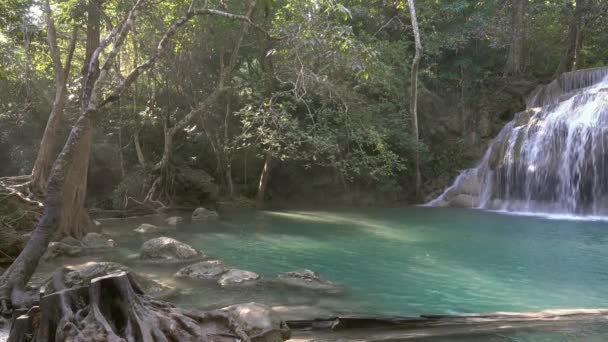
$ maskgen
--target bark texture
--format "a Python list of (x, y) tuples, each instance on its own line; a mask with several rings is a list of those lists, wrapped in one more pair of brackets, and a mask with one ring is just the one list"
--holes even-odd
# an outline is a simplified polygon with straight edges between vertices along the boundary
[(54, 277), (53, 287), (57, 290), (42, 297), (39, 305), (29, 310), (27, 314), (17, 319), (8, 341), (21, 341), (23, 337), (31, 334), (33, 341), (105, 341), (112, 342), (135, 341), (211, 341), (215, 342), (230, 341), (283, 341), (289, 337), (289, 331), (287, 327), (258, 332), (251, 329), (236, 316), (225, 310), (202, 312), (183, 310), (165, 302), (157, 301), (145, 296), (137, 281), (128, 273), (122, 271), (105, 276), (93, 279), (87, 287), (65, 288), (60, 281), (60, 276)]

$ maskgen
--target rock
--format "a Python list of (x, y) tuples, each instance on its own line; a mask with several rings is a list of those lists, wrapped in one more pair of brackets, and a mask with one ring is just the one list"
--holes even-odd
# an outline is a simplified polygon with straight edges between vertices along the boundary
[(239, 286), (252, 285), (262, 278), (256, 273), (244, 270), (235, 269), (231, 269), (224, 273), (221, 277), (218, 282), (221, 286), (225, 287), (234, 286)]
[(174, 216), (176, 217), (170, 217), (165, 220), (166, 223), (170, 226), (174, 227), (182, 223), (183, 223), (183, 218), (178, 216)]
[(143, 234), (159, 233), (168, 231), (169, 230), (174, 230), (174, 227), (161, 227), (150, 224), (144, 223), (134, 230), (135, 232)]
[(449, 201), (451, 207), (464, 208), (474, 208), (479, 206), (479, 198), (476, 196), (471, 195), (467, 194), (459, 194), (455, 196)]
[(112, 248), (116, 246), (116, 244), (113, 239), (106, 238), (102, 234), (96, 233), (87, 233), (82, 239), (82, 243), (85, 247), (95, 249), (103, 249)]
[(321, 277), (316, 273), (307, 269), (298, 271), (282, 273), (278, 275), (277, 280), (279, 282), (286, 285), (296, 287), (313, 290), (318, 290), (332, 292), (338, 292), (342, 289), (338, 285)]
[(81, 242), (81, 241), (78, 240), (70, 236), (66, 237), (65, 236), (62, 240), (58, 241), (67, 245), (74, 246), (82, 247), (83, 246)]
[(267, 306), (255, 303), (249, 303), (234, 305), (221, 309), (234, 317), (242, 326), (247, 335), (255, 337), (251, 341), (260, 342), (281, 342), (290, 338), (290, 330), (286, 323), (282, 321), (280, 317)]
[(219, 217), (218, 213), (214, 211), (201, 207), (198, 207), (193, 213), (191, 218), (192, 222), (197, 222), (216, 219)]
[(222, 260), (210, 260), (208, 261), (204, 261), (185, 267), (181, 269), (176, 273), (176, 277), (184, 278), (197, 279), (212, 279), (217, 278), (228, 271), (224, 264)]
[(174, 239), (166, 237), (160, 237), (146, 241), (142, 246), (140, 252), (140, 259), (145, 259), (150, 260), (150, 259), (171, 261), (176, 260), (188, 260), (203, 256), (201, 253), (190, 246)]
[[(73, 287), (86, 286), (93, 279), (119, 271), (129, 272), (141, 287), (144, 292), (157, 298), (159, 297), (163, 297), (172, 292), (172, 289), (157, 282), (131, 271), (128, 267), (121, 264), (110, 262), (92, 262), (76, 266), (66, 267), (67, 271), (63, 276), (63, 280), (66, 286)], [(45, 286), (50, 290), (46, 292), (53, 292), (56, 290), (52, 288), (52, 284), (50, 282)]]
[(65, 243), (61, 242), (51, 242), (42, 258), (44, 260), (48, 260), (53, 259), (59, 257), (73, 257), (81, 255), (83, 248), (78, 246), (69, 245)]

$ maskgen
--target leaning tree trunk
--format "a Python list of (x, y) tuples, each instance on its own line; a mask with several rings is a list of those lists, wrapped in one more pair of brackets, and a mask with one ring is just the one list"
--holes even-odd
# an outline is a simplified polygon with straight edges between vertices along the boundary
[(421, 198), (421, 185), (420, 162), (419, 147), (418, 149), (419, 139), (418, 116), (417, 110), (418, 92), (418, 75), (419, 63), (421, 58), (422, 48), (418, 23), (415, 9), (414, 0), (408, 0), (408, 2), (415, 42), (415, 55), (412, 62), (411, 73), (411, 83), (410, 106), (410, 119), (411, 123), (410, 128), (416, 143), (416, 148), (414, 160), (415, 184), (415, 192), (417, 200)]
[[(113, 60), (121, 50), (127, 35), (131, 32), (136, 15), (145, 0), (137, 0), (125, 19), (109, 33), (92, 55), (91, 64), (95, 64), (103, 50), (111, 44), (112, 50), (106, 55), (106, 59), (100, 73), (95, 73), (90, 67), (85, 83), (90, 82), (91, 91), (83, 96), (87, 104), (70, 133), (61, 153), (55, 161), (50, 174), (43, 214), (26, 245), (23, 250), (8, 269), (0, 276), (0, 314), (5, 314), (10, 311), (10, 306), (23, 307), (25, 299), (22, 294), (26, 284), (33, 274), (52, 237), (57, 233), (67, 206), (78, 207), (76, 202), (82, 201), (82, 194), (77, 190), (84, 189), (73, 184), (69, 178), (86, 173), (88, 161), (95, 116), (107, 105), (117, 100), (142, 73), (151, 68), (162, 54), (168, 42), (175, 34), (178, 29), (183, 26), (192, 18), (199, 15), (215, 15), (251, 23), (249, 17), (208, 9), (191, 9), (168, 28), (159, 42), (156, 49), (146, 61), (130, 71), (121, 83), (113, 89), (107, 97), (101, 98), (101, 89), (112, 65)], [(65, 203), (66, 199), (73, 202)]]
[(81, 116), (72, 130), (68, 139), (62, 151), (53, 166), (49, 180), (43, 215), (33, 232), (25, 247), (18, 257), (4, 273), (0, 279), (0, 312), (7, 311), (9, 304), (18, 307), (22, 306), (28, 299), (20, 296), (27, 282), (31, 277), (52, 238), (56, 232), (61, 220), (64, 209), (64, 192), (66, 180), (69, 175), (70, 166), (76, 161), (83, 161), (78, 158), (80, 146), (92, 129), (91, 111), (87, 111)]
[(526, 21), (525, 19), (528, 0), (513, 0), (512, 2), (511, 29), (512, 33), (508, 53), (505, 71), (507, 75), (515, 75), (517, 76), (522, 74), (524, 70), (524, 57), (526, 29)]

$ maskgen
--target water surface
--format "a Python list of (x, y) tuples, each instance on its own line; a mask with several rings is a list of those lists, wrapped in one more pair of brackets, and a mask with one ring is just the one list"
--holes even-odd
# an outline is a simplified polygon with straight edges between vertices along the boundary
[[(194, 286), (175, 301), (190, 305), (217, 306), (243, 300), (296, 307), (316, 307), (320, 313), (391, 315), (446, 314), (480, 313), (501, 311), (518, 312), (562, 308), (591, 308), (608, 307), (608, 223), (601, 221), (563, 220), (505, 215), (483, 211), (417, 207), (402, 209), (363, 209), (355, 211), (289, 211), (245, 212), (227, 215), (219, 222), (185, 225), (173, 236), (233, 266), (257, 272), (267, 279), (275, 277), (277, 273), (306, 268), (312, 269), (328, 279), (345, 287), (343, 295), (324, 295), (281, 290), (268, 286), (229, 291), (206, 286)], [(122, 242), (135, 250), (144, 238)]]

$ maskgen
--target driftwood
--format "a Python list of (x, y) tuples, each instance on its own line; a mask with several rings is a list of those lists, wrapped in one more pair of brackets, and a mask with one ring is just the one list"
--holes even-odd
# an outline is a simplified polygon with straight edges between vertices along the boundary
[[(88, 286), (63, 289), (47, 294), (42, 294), (39, 305), (32, 307), (27, 313), (15, 318), (8, 342), (35, 341), (108, 341), (112, 342), (127, 341), (210, 341), (216, 342), (231, 341), (283, 341), (289, 337), (288, 331), (276, 331), (256, 332), (254, 336), (251, 330), (237, 317), (225, 310), (205, 312), (191, 311), (178, 308), (169, 303), (153, 300), (145, 295), (133, 276), (126, 272), (117, 272), (109, 275), (93, 279)], [(52, 288), (58, 288), (61, 277), (55, 277)]]

